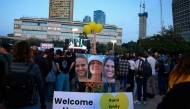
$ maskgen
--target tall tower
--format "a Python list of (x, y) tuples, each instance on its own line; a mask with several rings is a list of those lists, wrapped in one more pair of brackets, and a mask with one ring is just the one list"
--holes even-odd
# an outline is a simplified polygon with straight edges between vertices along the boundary
[(90, 21), (91, 23), (91, 17), (87, 15), (87, 16), (84, 17), (83, 22), (89, 23)]
[(60, 20), (69, 21), (73, 21), (73, 8), (74, 0), (49, 0), (49, 18), (51, 19)]
[(173, 22), (174, 28), (181, 31), (181, 34), (183, 38), (187, 41), (190, 41), (190, 4), (189, 6), (190, 2), (189, 0), (172, 0), (172, 10)]
[[(138, 14), (139, 18), (139, 39), (142, 39), (146, 37), (147, 27), (147, 22), (148, 14), (149, 13), (145, 12), (145, 0), (142, 6), (140, 1), (140, 13)], [(141, 9), (143, 9), (143, 11), (141, 14)]]
[(94, 11), (94, 22), (97, 23), (105, 24), (106, 22), (106, 16), (105, 12), (104, 12), (101, 10), (98, 10)]

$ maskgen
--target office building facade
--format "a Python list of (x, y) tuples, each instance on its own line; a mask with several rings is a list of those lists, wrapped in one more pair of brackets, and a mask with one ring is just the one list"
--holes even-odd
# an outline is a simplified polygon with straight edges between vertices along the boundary
[(49, 0), (49, 18), (51, 19), (60, 20), (69, 21), (73, 21), (73, 8), (74, 0)]
[(106, 24), (106, 16), (105, 12), (104, 12), (100, 10), (96, 10), (95, 12), (94, 10), (94, 22), (97, 23)]
[(172, 0), (172, 8), (173, 20), (173, 24), (174, 28), (180, 29), (182, 33), (181, 34), (183, 38), (187, 41), (190, 41), (190, 0)]
[[(25, 40), (29, 38), (37, 38), (41, 40), (48, 41), (56, 40), (63, 41), (64, 43), (65, 39), (67, 39), (75, 37), (75, 38), (79, 38), (79, 34), (83, 32), (83, 28), (85, 24), (86, 25), (89, 23), (70, 21), (64, 21), (40, 18), (33, 18), (23, 17), (19, 19), (14, 19), (14, 39), (17, 40)], [(97, 33), (96, 40), (97, 41), (101, 43), (106, 44), (112, 40), (116, 40), (117, 45), (121, 45), (122, 43), (122, 28), (119, 28), (114, 25), (103, 25), (103, 30), (99, 33)], [(94, 38), (94, 33), (86, 35), (88, 36), (88, 40), (90, 40), (90, 43), (93, 44)], [(78, 31), (74, 32), (74, 35), (72, 29), (73, 28), (78, 28)]]
[(89, 16), (85, 16), (83, 20), (83, 22), (87, 23), (91, 22), (91, 17)]

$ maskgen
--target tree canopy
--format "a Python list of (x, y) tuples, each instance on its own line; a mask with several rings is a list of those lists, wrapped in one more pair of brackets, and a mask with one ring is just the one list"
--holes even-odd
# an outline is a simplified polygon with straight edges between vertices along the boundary
[(165, 29), (164, 34), (162, 37), (160, 34), (156, 34), (145, 39), (138, 40), (138, 43), (145, 51), (150, 50), (154, 52), (158, 52), (162, 54), (167, 54), (165, 53), (173, 54), (186, 53), (190, 51), (190, 46), (189, 42), (186, 42), (182, 36), (181, 37), (180, 31), (179, 29), (175, 29), (171, 26), (169, 26), (168, 29)]

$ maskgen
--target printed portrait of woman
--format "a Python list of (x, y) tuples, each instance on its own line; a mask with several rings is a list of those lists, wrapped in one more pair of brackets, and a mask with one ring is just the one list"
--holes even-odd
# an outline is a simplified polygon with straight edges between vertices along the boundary
[(88, 77), (87, 81), (90, 82), (101, 82), (102, 80), (102, 71), (103, 63), (103, 59), (102, 55), (96, 55), (88, 54), (88, 67), (89, 71), (88, 69), (89, 73), (88, 71)]
[(75, 69), (76, 75), (78, 78), (78, 80), (76, 81), (82, 82), (86, 82), (87, 81), (87, 77), (88, 63), (87, 57), (83, 54), (77, 54), (76, 56)]
[(115, 81), (114, 74), (115, 76), (115, 70), (114, 61), (114, 57), (112, 56), (107, 56), (104, 58), (103, 69), (103, 81), (107, 83), (114, 83)]

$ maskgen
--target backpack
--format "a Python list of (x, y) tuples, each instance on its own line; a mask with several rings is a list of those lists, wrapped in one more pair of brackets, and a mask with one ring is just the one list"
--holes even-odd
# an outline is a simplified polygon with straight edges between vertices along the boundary
[(170, 73), (170, 65), (168, 64), (164, 64), (164, 65), (165, 72), (163, 73)]
[(32, 99), (32, 95), (34, 86), (34, 82), (30, 76), (29, 75), (30, 72), (34, 65), (35, 64), (31, 64), (28, 68), (26, 72), (27, 73), (19, 72), (18, 73), (16, 72), (12, 73), (12, 68), (11, 70), (10, 61), (8, 64), (8, 75), (5, 75), (2, 79), (2, 87), (5, 93), (5, 96), (4, 94), (6, 101), (6, 107), (11, 108), (16, 108), (28, 106), (33, 105)]
[(141, 76), (145, 78), (147, 77), (148, 78), (152, 76), (152, 69), (150, 64), (147, 59), (146, 57), (145, 60), (145, 61), (141, 59), (140, 58), (140, 62), (138, 63), (142, 62), (140, 67), (139, 70)]

